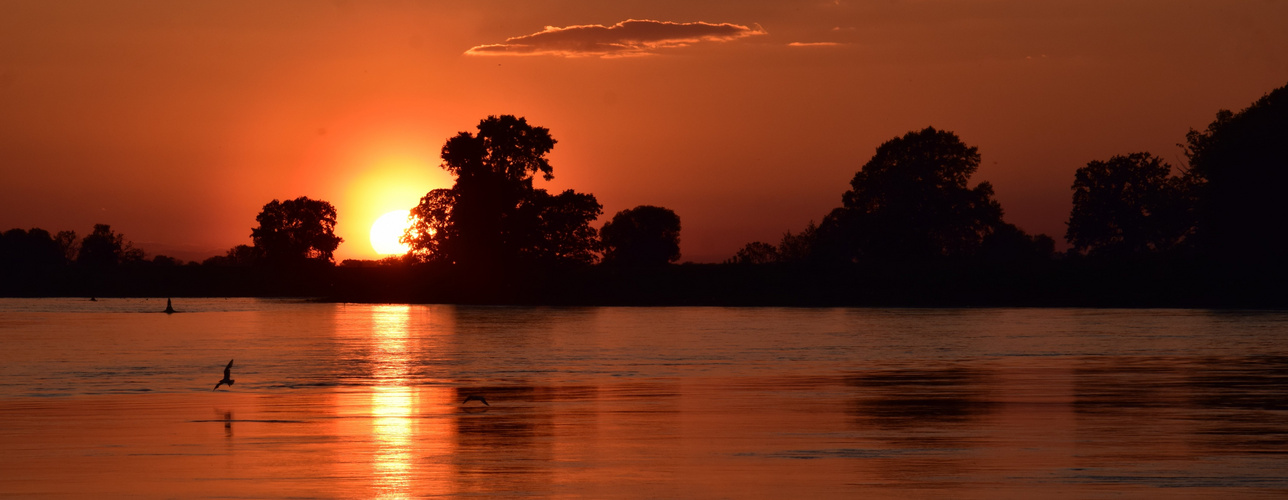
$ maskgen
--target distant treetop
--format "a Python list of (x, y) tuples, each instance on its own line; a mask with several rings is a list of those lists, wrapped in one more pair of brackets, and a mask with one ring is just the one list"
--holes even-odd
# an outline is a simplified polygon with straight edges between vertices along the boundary
[(137, 261), (143, 259), (143, 252), (133, 247), (132, 243), (125, 240), (124, 235), (116, 233), (108, 224), (96, 224), (92, 233), (84, 238), (81, 242), (76, 260), (77, 264), (91, 268), (108, 268), (115, 267), (123, 263)]
[(677, 261), (680, 257), (679, 239), (681, 226), (679, 216), (669, 209), (648, 205), (643, 205), (618, 212), (609, 222), (605, 223), (600, 232), (604, 252), (603, 263), (613, 265), (642, 266), (658, 266)]
[(993, 198), (993, 188), (987, 181), (968, 187), (969, 178), (979, 166), (980, 158), (977, 148), (964, 144), (954, 133), (929, 127), (890, 140), (879, 146), (871, 159), (861, 167), (850, 182), (851, 188), (842, 195), (843, 206), (831, 212), (819, 229), (820, 237), (833, 257), (846, 261), (870, 259), (912, 259), (971, 255), (979, 249), (985, 237), (1002, 224), (1002, 208)]
[(332, 262), (334, 252), (343, 240), (334, 234), (337, 217), (336, 209), (331, 203), (321, 200), (313, 200), (306, 197), (301, 197), (285, 201), (273, 200), (265, 205), (256, 219), (259, 225), (252, 229), (251, 236), (255, 247), (267, 262), (279, 264), (312, 260)]
[(1193, 222), (1188, 183), (1185, 178), (1171, 175), (1171, 166), (1159, 158), (1146, 153), (1135, 153), (1125, 156), (1115, 156), (1106, 161), (1092, 161), (1077, 170), (1073, 187), (1073, 205), (1067, 225), (1066, 239), (1076, 251), (1106, 255), (1129, 255), (1171, 250), (1185, 240), (1192, 230)]

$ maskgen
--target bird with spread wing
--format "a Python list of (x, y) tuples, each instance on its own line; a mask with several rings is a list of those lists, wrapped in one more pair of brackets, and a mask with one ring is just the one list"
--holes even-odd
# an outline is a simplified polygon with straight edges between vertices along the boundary
[(223, 379), (218, 382), (216, 386), (211, 390), (216, 390), (222, 385), (227, 385), (231, 387), (235, 381), (231, 378), (230, 371), (233, 364), (233, 360), (230, 360), (224, 371)]

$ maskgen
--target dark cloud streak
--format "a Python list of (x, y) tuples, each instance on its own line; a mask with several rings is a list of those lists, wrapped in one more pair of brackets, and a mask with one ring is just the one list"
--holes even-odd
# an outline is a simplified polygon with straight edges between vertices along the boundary
[(703, 22), (681, 23), (651, 20), (627, 20), (611, 26), (595, 25), (584, 25), (564, 27), (547, 26), (543, 31), (528, 35), (510, 38), (503, 43), (477, 46), (466, 51), (466, 55), (552, 55), (568, 57), (585, 56), (614, 57), (654, 54), (659, 49), (681, 47), (701, 42), (725, 42), (766, 33), (758, 26), (750, 27), (727, 23), (716, 24)]

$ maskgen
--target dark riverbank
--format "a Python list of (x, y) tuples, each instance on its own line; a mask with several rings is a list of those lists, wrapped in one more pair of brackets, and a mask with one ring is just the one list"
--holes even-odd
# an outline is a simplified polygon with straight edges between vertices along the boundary
[(1281, 269), (1254, 271), (1158, 260), (1102, 262), (1081, 259), (1041, 262), (1026, 266), (941, 262), (876, 266), (820, 267), (788, 265), (683, 264), (652, 268), (622, 268), (591, 266), (557, 268), (475, 269), (428, 265), (315, 265), (287, 269), (259, 267), (163, 266), (124, 267), (101, 273), (67, 268), (29, 275), (8, 275), (0, 284), (0, 295), (12, 297), (72, 296), (169, 297), (317, 297), (327, 301), (539, 305), (600, 305), (823, 306), (878, 306), (949, 307), (1012, 306), (1043, 307), (1155, 307), (1275, 308), (1288, 306), (1288, 291), (1278, 285), (1288, 277)]

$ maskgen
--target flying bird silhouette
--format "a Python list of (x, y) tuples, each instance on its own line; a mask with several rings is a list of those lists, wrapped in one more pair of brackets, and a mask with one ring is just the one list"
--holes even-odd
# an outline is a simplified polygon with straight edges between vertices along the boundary
[(462, 404), (463, 405), (475, 400), (482, 402), (485, 406), (490, 406), (486, 399), (481, 395), (468, 395), (465, 399)]
[(212, 391), (218, 389), (222, 385), (227, 385), (231, 387), (234, 382), (230, 375), (230, 371), (233, 364), (233, 360), (230, 360), (224, 371), (223, 379), (219, 381)]

